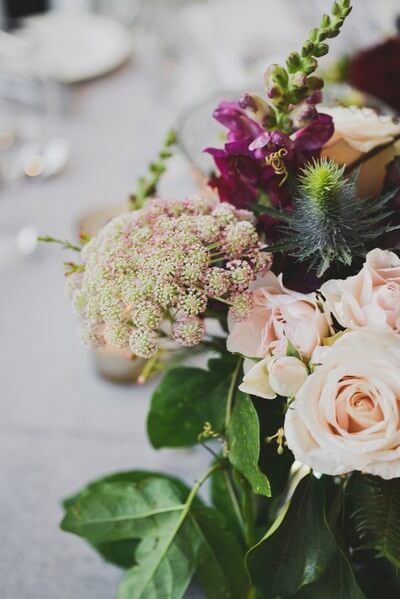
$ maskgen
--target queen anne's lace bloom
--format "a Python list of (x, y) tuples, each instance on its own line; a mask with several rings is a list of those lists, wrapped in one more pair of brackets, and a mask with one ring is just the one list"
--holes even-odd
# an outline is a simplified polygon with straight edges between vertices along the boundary
[(201, 342), (205, 332), (203, 319), (210, 297), (231, 306), (235, 317), (245, 317), (250, 309), (248, 287), (258, 272), (267, 272), (271, 263), (271, 256), (264, 252), (257, 235), (251, 214), (227, 204), (216, 204), (209, 199), (196, 198), (187, 200), (169, 202), (158, 200), (149, 201), (145, 208), (119, 216), (106, 225), (82, 250), (84, 271), (75, 282), (72, 300), (75, 307), (83, 317), (82, 336), (87, 345), (98, 346), (108, 342), (147, 358), (157, 351), (161, 338), (168, 336), (184, 346), (193, 346)]

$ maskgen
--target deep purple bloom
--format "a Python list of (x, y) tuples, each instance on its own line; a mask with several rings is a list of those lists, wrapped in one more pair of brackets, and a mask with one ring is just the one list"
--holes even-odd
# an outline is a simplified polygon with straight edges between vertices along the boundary
[[(295, 175), (306, 162), (319, 156), (321, 149), (333, 133), (333, 122), (330, 116), (316, 113), (316, 118), (290, 136), (279, 131), (267, 131), (255, 120), (248, 115), (238, 102), (224, 102), (220, 103), (213, 116), (228, 129), (227, 142), (223, 148), (206, 148), (206, 152), (213, 156), (218, 172), (210, 178), (209, 184), (218, 191), (220, 199), (241, 208), (247, 208), (259, 200), (261, 194), (266, 194), (274, 207), (291, 212), (291, 198), (288, 185), (282, 182), (282, 176), (276, 174), (272, 166), (267, 165), (265, 159), (272, 153), (284, 148), (287, 152), (283, 158), (286, 168), (290, 174)], [(275, 220), (268, 217), (262, 217), (262, 221), (269, 232), (273, 232), (271, 225), (276, 224)]]
[(253, 119), (251, 119), (236, 101), (222, 101), (216, 109), (213, 115), (216, 120), (227, 128), (228, 130), (227, 138), (229, 142), (241, 140), (247, 138), (253, 139), (263, 131), (262, 126)]

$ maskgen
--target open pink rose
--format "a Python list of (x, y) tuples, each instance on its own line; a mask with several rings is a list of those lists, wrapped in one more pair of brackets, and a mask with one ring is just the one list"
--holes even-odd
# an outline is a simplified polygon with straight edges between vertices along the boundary
[(400, 336), (392, 332), (365, 328), (346, 333), (330, 347), (317, 349), (313, 357), (320, 363), (306, 380), (286, 414), (284, 429), (287, 442), (296, 459), (321, 473), (332, 475), (337, 475), (356, 470), (380, 476), (387, 479), (400, 476)]
[(375, 249), (368, 253), (364, 266), (358, 274), (343, 280), (331, 280), (322, 285), (321, 291), (326, 300), (326, 306), (344, 328), (356, 328), (366, 326), (383, 329), (391, 329), (400, 333), (400, 260), (397, 255), (392, 252)]
[(281, 279), (270, 272), (263, 278), (262, 285), (253, 291), (254, 305), (248, 318), (242, 321), (230, 323), (230, 332), (227, 342), (227, 347), (230, 352), (237, 353), (250, 357), (266, 357), (271, 354), (278, 356), (285, 355), (288, 339), (304, 358), (309, 358), (321, 339), (329, 335), (329, 328), (326, 316), (320, 311), (314, 294), (304, 294), (284, 288)]

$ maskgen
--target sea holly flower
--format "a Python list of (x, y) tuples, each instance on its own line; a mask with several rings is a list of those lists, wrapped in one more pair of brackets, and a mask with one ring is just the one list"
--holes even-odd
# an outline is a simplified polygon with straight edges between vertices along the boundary
[(230, 307), (234, 319), (246, 318), (252, 306), (252, 295), (248, 289), (257, 274), (266, 272), (271, 267), (271, 259), (260, 242), (250, 213), (203, 198), (193, 198), (188, 200), (169, 202), (157, 200), (149, 201), (145, 208), (113, 219), (82, 250), (83, 265), (71, 288), (73, 303), (83, 318), (81, 336), (86, 345), (97, 347), (107, 342), (145, 358), (151, 357), (166, 337), (188, 347), (199, 344), (205, 335), (204, 319), (210, 298)]

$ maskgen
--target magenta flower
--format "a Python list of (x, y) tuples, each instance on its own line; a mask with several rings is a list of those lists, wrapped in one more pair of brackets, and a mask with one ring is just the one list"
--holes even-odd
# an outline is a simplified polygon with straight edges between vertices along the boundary
[[(262, 195), (267, 195), (272, 206), (283, 211), (291, 212), (291, 197), (288, 184), (282, 182), (282, 176), (276, 174), (272, 166), (267, 165), (265, 159), (271, 154), (283, 148), (287, 151), (283, 159), (286, 169), (293, 176), (308, 161), (319, 156), (321, 149), (333, 134), (333, 121), (329, 115), (319, 114), (315, 109), (315, 117), (311, 122), (290, 136), (278, 131), (266, 131), (258, 121), (250, 117), (238, 102), (223, 101), (215, 111), (213, 116), (228, 129), (227, 139), (224, 148), (207, 148), (205, 151), (212, 155), (218, 172), (212, 175), (209, 181), (210, 186), (217, 190), (221, 201), (230, 203), (239, 208), (248, 208), (259, 200)], [(276, 221), (270, 217), (263, 216), (260, 220), (264, 225), (265, 229), (272, 234)]]

